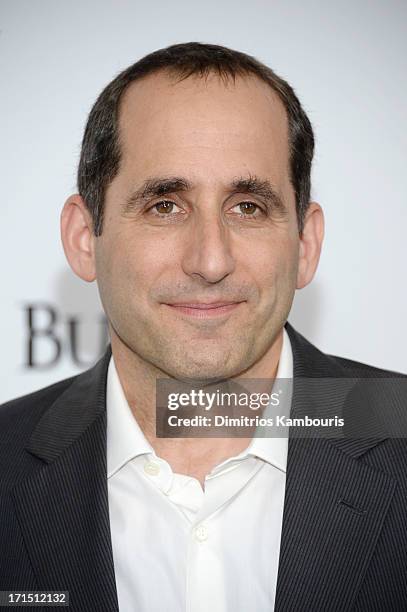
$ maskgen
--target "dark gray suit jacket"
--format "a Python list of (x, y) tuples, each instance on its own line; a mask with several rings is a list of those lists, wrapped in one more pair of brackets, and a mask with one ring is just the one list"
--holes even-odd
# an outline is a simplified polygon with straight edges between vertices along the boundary
[[(114, 612), (118, 610), (109, 521), (106, 471), (106, 378), (110, 352), (109, 346), (104, 356), (91, 370), (2, 405), (0, 411), (0, 590), (69, 590), (71, 612)], [(289, 442), (285, 501), (275, 611), (280, 612), (407, 611), (407, 440), (402, 438), (396, 439), (380, 435), (366, 439), (309, 439), (290, 437)], [(323, 354), (287, 324), (294, 356), (294, 382), (303, 378), (381, 377), (390, 373), (348, 360)], [(331, 413), (337, 395), (324, 388), (321, 397), (315, 397), (295, 383), (292, 411), (293, 416), (304, 413), (309, 406), (318, 404)], [(398, 412), (407, 412), (406, 396), (396, 399)], [(372, 395), (368, 403), (377, 414), (381, 408)]]

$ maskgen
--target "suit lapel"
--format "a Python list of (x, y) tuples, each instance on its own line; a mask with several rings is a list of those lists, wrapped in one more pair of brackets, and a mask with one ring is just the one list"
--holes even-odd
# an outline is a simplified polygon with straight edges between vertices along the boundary
[[(279, 567), (275, 607), (276, 612), (328, 610), (333, 611), (349, 610), (360, 586), (377, 542), (396, 484), (393, 478), (358, 460), (366, 451), (380, 443), (383, 439), (351, 440), (289, 437), (287, 477)], [(308, 405), (315, 399), (301, 391), (301, 377), (343, 377), (347, 375), (333, 359), (321, 353), (287, 325), (294, 356), (294, 386), (292, 416), (306, 414)], [(324, 403), (328, 411), (334, 402), (332, 397)], [(316, 403), (323, 401), (323, 397), (317, 397)]]
[(26, 545), (40, 589), (70, 591), (70, 606), (72, 610), (116, 612), (118, 608), (111, 543), (107, 489), (105, 385), (110, 354), (110, 347), (103, 358), (95, 367), (76, 378), (71, 385), (45, 413), (31, 436), (27, 449), (32, 454), (42, 459), (44, 463), (29, 477), (14, 488), (12, 495)]

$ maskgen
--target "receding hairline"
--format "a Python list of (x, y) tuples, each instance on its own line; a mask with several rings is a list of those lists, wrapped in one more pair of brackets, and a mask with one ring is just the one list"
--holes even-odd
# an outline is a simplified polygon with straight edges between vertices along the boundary
[(235, 75), (229, 74), (229, 79), (224, 79), (216, 69), (210, 69), (203, 74), (194, 72), (187, 75), (182, 74), (174, 67), (160, 67), (146, 75), (144, 75), (130, 82), (122, 92), (119, 101), (117, 111), (117, 137), (120, 150), (122, 153), (124, 144), (122, 138), (122, 129), (123, 107), (131, 94), (141, 84), (159, 78), (165, 78), (174, 87), (186, 81), (191, 81), (208, 83), (210, 80), (215, 79), (227, 88), (230, 85), (235, 86), (237, 80), (256, 83), (262, 87), (265, 96), (269, 98), (268, 103), (273, 104), (277, 104), (283, 114), (288, 148), (288, 165), (290, 165), (290, 157), (291, 153), (290, 136), (289, 116), (284, 102), (278, 92), (274, 89), (272, 85), (253, 72), (249, 71), (241, 71)]
[(277, 100), (281, 105), (288, 120), (288, 113), (281, 95), (271, 82), (268, 81), (257, 74), (249, 70), (240, 69), (233, 72), (220, 71), (210, 67), (202, 73), (196, 72), (187, 72), (175, 66), (166, 66), (157, 68), (145, 75), (140, 76), (128, 83), (121, 93), (119, 100), (118, 111), (118, 117), (120, 117), (120, 113), (123, 102), (128, 95), (141, 84), (162, 77), (174, 87), (188, 80), (198, 82), (207, 83), (215, 79), (226, 87), (234, 86), (237, 80), (242, 81), (251, 81), (260, 85), (264, 86), (264, 90), (268, 92), (273, 100)]

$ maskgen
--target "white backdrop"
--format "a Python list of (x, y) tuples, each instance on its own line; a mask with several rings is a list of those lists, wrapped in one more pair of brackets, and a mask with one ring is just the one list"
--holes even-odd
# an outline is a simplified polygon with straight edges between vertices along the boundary
[[(314, 126), (317, 144), (313, 176), (313, 197), (323, 205), (326, 216), (326, 237), (320, 268), (312, 285), (297, 294), (289, 321), (324, 351), (400, 371), (407, 371), (405, 314), (406, 306), (406, 187), (407, 149), (406, 112), (407, 4), (401, 1), (346, 1), (341, 3), (295, 0), (252, 0), (248, 3), (225, 0), (130, 1), (118, 0), (94, 0), (66, 2), (51, 0), (3, 0), (1, 5), (0, 60), (2, 92), (0, 98), (1, 142), (1, 230), (0, 253), (2, 265), (0, 403), (80, 371), (96, 360), (105, 341), (96, 284), (86, 284), (75, 277), (66, 263), (59, 237), (59, 213), (66, 198), (75, 188), (75, 173), (86, 116), (100, 91), (119, 71), (152, 50), (174, 43), (193, 40), (221, 44), (253, 54), (270, 66), (293, 85)], [(28, 318), (30, 306), (34, 330), (32, 366), (28, 364), (29, 332)], [(77, 334), (74, 347), (79, 364), (74, 361), (69, 329)], [(57, 352), (56, 337), (61, 349), (57, 360), (50, 364)]]

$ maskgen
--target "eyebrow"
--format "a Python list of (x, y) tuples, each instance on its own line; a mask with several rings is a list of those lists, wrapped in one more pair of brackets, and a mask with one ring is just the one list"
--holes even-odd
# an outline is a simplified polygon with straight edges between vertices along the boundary
[(248, 178), (241, 177), (232, 181), (233, 192), (252, 194), (260, 197), (267, 201), (272, 207), (282, 214), (287, 214), (287, 209), (281, 197), (278, 193), (276, 189), (269, 180), (262, 180), (255, 176), (251, 176)]
[[(140, 208), (146, 200), (154, 197), (158, 197), (177, 192), (183, 192), (191, 190), (193, 186), (188, 180), (183, 177), (172, 176), (170, 177), (155, 177), (147, 179), (141, 186), (131, 193), (124, 203), (122, 209), (124, 214), (133, 212)], [(233, 180), (230, 185), (228, 191), (232, 193), (240, 193), (251, 194), (262, 198), (274, 209), (284, 216), (288, 212), (285, 204), (275, 188), (269, 180), (260, 179), (254, 175), (247, 177), (239, 177)]]
[(128, 197), (125, 202), (123, 208), (123, 213), (130, 213), (137, 209), (149, 198), (162, 196), (171, 193), (190, 190), (192, 186), (186, 179), (179, 177), (154, 177), (147, 180)]

